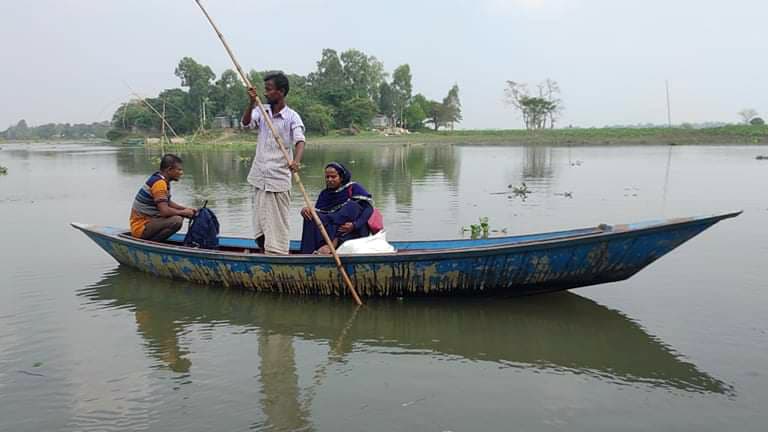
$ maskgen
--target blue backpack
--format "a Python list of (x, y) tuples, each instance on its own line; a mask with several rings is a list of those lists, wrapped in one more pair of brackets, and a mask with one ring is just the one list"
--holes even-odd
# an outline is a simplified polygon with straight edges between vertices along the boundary
[(219, 223), (214, 213), (209, 209), (205, 207), (199, 209), (194, 219), (191, 220), (184, 241), (185, 246), (207, 249), (218, 249), (219, 245), (218, 235), (219, 233)]

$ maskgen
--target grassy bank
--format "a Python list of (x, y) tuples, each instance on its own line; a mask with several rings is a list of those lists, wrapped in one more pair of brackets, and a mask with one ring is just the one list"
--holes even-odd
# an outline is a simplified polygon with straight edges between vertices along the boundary
[(365, 141), (378, 142), (441, 142), (459, 144), (534, 144), (557, 145), (595, 145), (690, 144), (768, 144), (768, 126), (728, 126), (720, 128), (701, 129), (663, 128), (611, 128), (542, 130), (533, 132), (524, 130), (468, 130), (431, 132), (424, 132), (402, 136), (388, 137), (373, 133), (365, 136), (343, 137), (319, 137), (314, 139), (315, 142), (354, 142), (361, 139)]
[[(357, 144), (408, 144), (431, 143), (490, 145), (498, 144), (584, 145), (642, 145), (646, 144), (679, 145), (714, 144), (768, 144), (768, 126), (757, 126), (735, 125), (717, 128), (697, 129), (669, 128), (609, 128), (540, 130), (534, 132), (522, 130), (490, 130), (428, 131), (396, 136), (385, 136), (375, 132), (363, 132), (354, 136), (346, 136), (335, 134), (324, 136), (309, 136), (308, 140), (312, 145)], [(173, 144), (169, 146), (234, 148), (253, 147), (255, 140), (254, 134), (248, 132), (216, 130), (197, 135), (184, 137), (185, 144)], [(155, 141), (150, 145), (158, 145)], [(133, 136), (133, 143), (137, 142)]]
[(489, 142), (508, 142), (526, 144), (551, 144), (560, 145), (565, 144), (586, 145), (637, 144), (751, 144), (768, 143), (768, 126), (727, 126), (719, 128), (697, 129), (669, 128), (607, 128), (542, 130), (533, 132), (522, 130), (474, 131), (437, 132), (429, 134), (432, 139), (439, 139), (443, 137), (457, 141), (465, 140), (469, 143), (488, 141)]

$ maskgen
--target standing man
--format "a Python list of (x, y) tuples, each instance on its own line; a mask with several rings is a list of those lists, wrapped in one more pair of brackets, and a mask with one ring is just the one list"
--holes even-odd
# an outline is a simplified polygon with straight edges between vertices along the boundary
[(269, 127), (257, 106), (257, 91), (253, 88), (248, 89), (250, 104), (243, 114), (242, 121), (243, 126), (253, 129), (258, 128), (258, 140), (255, 154), (247, 180), (254, 188), (253, 211), (253, 225), (256, 240), (262, 250), (268, 254), (288, 254), (290, 237), (289, 217), (290, 209), (291, 172), (298, 172), (305, 145), (304, 126), (300, 116), (285, 104), (285, 98), (289, 91), (289, 80), (282, 72), (268, 74), (264, 79), (264, 93), (268, 103), (264, 108), (286, 148), (291, 162), (287, 163), (280, 148)]

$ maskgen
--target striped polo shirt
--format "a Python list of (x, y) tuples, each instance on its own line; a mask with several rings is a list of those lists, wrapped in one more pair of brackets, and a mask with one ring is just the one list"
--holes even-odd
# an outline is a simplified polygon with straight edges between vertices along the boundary
[[(284, 157), (266, 122), (261, 115), (261, 111), (256, 107), (252, 112), (252, 122), (247, 126), (253, 129), (258, 128), (258, 138), (256, 151), (249, 174), (247, 178), (248, 182), (255, 187), (270, 192), (283, 192), (291, 190), (291, 174)], [(266, 104), (264, 107), (267, 114), (271, 119), (276, 130), (282, 139), (290, 158), (293, 159), (293, 148), (298, 142), (305, 141), (304, 132), (305, 128), (301, 118), (298, 113), (286, 106), (277, 114), (272, 114), (270, 105)]]
[(154, 172), (147, 180), (138, 191), (133, 202), (130, 220), (131, 230), (132, 234), (136, 237), (140, 237), (143, 233), (145, 227), (150, 218), (159, 216), (159, 210), (156, 203), (165, 202), (170, 202), (171, 198), (171, 183), (159, 172)]

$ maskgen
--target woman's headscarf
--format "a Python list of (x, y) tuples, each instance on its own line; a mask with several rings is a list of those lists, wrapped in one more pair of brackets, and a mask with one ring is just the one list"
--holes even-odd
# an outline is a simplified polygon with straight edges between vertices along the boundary
[(339, 175), (341, 179), (341, 185), (345, 185), (350, 182), (351, 178), (351, 172), (345, 167), (341, 164), (337, 162), (329, 162), (325, 167), (326, 169), (330, 167), (330, 168), (334, 168)]
[(360, 185), (351, 181), (352, 174), (351, 171), (338, 162), (329, 162), (325, 168), (333, 168), (339, 175), (341, 179), (341, 186), (336, 189), (332, 189), (326, 188), (320, 193), (315, 206), (318, 210), (329, 212), (333, 212), (339, 208), (350, 199), (357, 201), (366, 201), (372, 204), (372, 195)]

